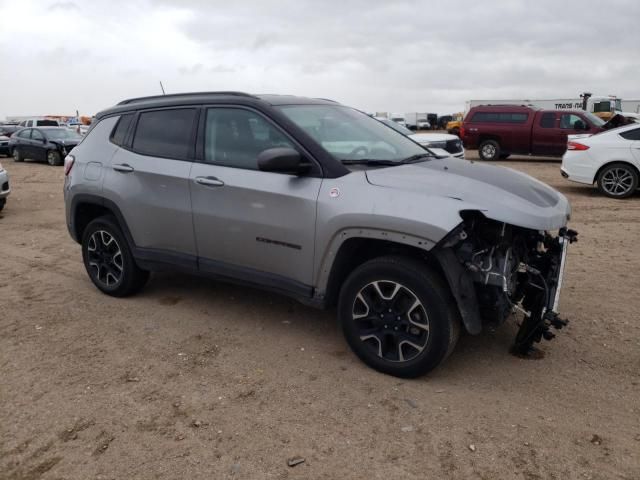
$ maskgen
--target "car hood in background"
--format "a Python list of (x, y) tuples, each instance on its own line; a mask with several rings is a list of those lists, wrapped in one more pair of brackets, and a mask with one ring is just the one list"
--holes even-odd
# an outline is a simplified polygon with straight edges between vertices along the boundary
[(435, 142), (441, 141), (458, 140), (457, 136), (449, 134), (433, 133), (419, 133), (417, 134), (413, 134), (409, 136), (413, 140), (418, 143)]
[[(414, 164), (378, 169), (371, 169), (366, 171), (368, 182), (374, 185), (423, 193), (428, 197), (445, 197), (460, 201), (460, 210), (479, 210), (488, 218), (514, 225), (537, 230), (553, 230), (565, 226), (572, 210), (566, 197), (547, 185), (525, 174), (506, 168), (447, 157)], [(425, 208), (430, 208), (429, 199), (425, 198)]]

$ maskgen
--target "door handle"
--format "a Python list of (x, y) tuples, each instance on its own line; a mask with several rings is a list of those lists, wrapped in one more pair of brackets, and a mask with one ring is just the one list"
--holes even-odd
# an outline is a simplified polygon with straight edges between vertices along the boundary
[(215, 177), (211, 176), (206, 176), (208, 177), (196, 177), (195, 180), (196, 183), (202, 185), (206, 186), (217, 187), (224, 186), (224, 182)]
[(129, 173), (134, 171), (134, 168), (127, 164), (115, 164), (112, 166), (113, 170), (124, 173)]

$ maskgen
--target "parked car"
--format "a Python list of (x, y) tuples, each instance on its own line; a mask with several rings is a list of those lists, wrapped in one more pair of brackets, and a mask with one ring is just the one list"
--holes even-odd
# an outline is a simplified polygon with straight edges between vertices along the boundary
[(264, 288), (321, 308), (337, 307), (337, 314), (349, 345), (367, 365), (389, 374), (410, 378), (427, 372), (442, 362), (455, 346), (461, 328), (478, 335), (486, 323), (502, 323), (516, 306), (527, 311), (516, 339), (516, 351), (528, 352), (534, 341), (551, 337), (550, 326), (563, 326), (556, 313), (568, 244), (576, 235), (566, 228), (571, 206), (563, 195), (529, 176), (506, 168), (447, 157), (439, 160), (416, 143), (365, 114), (332, 101), (288, 96), (224, 92), (168, 95), (127, 100), (97, 114), (95, 126), (65, 160), (64, 193), (68, 231), (80, 245), (87, 274), (98, 290), (117, 298), (135, 293), (148, 281), (150, 271), (177, 269)]
[(0, 163), (0, 212), (4, 208), (6, 204), (7, 198), (11, 192), (8, 173), (3, 167)]
[(64, 127), (41, 127), (37, 128), (26, 128), (17, 132), (10, 138), (9, 145), (9, 149), (14, 161), (19, 162), (25, 159), (30, 159), (42, 161), (46, 161), (51, 165), (62, 165), (64, 157), (82, 140), (83, 137)]
[(456, 136), (448, 134), (430, 133), (415, 133), (404, 127), (390, 120), (384, 118), (374, 117), (381, 122), (415, 141), (421, 145), (433, 151), (439, 156), (446, 156), (450, 155), (459, 158), (464, 158), (465, 152), (461, 140)]
[(43, 127), (49, 127), (60, 126), (60, 123), (56, 120), (52, 119), (38, 118), (33, 118), (29, 119), (25, 119), (18, 123), (19, 128)]
[(4, 155), (8, 156), (10, 155), (9, 142), (9, 137), (2, 135), (0, 135), (0, 155)]
[(605, 122), (591, 113), (580, 110), (542, 110), (523, 106), (503, 105), (473, 107), (466, 116), (460, 132), (465, 148), (470, 149), (478, 149), (481, 160), (494, 160), (507, 157), (512, 154), (529, 154), (543, 156), (561, 156), (567, 149), (567, 135), (579, 133), (596, 133), (602, 131)]
[(0, 124), (0, 136), (4, 136), (9, 137), (18, 130), (22, 128), (23, 127), (20, 127), (16, 124)]
[(570, 137), (567, 150), (563, 157), (561, 169), (562, 176), (571, 181), (592, 185), (597, 184), (598, 189), (606, 196), (614, 198), (626, 198), (634, 194), (638, 189), (640, 173), (640, 124), (636, 123), (586, 137)]

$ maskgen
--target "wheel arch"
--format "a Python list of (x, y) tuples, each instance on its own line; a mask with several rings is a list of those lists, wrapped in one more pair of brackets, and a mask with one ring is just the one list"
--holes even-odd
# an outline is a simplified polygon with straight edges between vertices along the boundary
[(70, 216), (70, 224), (69, 228), (73, 237), (76, 242), (81, 243), (84, 231), (89, 223), (96, 218), (107, 215), (112, 215), (116, 220), (123, 233), (130, 248), (135, 248), (135, 244), (123, 215), (117, 205), (113, 202), (100, 196), (88, 194), (77, 194), (72, 200)]
[(592, 183), (596, 183), (601, 173), (605, 168), (614, 164), (624, 164), (631, 167), (640, 178), (640, 169), (635, 165), (627, 160), (612, 160), (605, 163), (599, 167), (594, 176)]

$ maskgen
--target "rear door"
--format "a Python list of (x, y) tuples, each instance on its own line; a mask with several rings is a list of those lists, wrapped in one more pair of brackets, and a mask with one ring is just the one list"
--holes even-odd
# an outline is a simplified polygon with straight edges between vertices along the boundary
[[(136, 115), (128, 132), (122, 133), (116, 126), (111, 136), (111, 142), (118, 141), (118, 137), (126, 136), (122, 147), (115, 151), (108, 166), (103, 186), (103, 194), (120, 208), (138, 250), (137, 255), (148, 260), (177, 263), (195, 269), (197, 264), (190, 202), (189, 177), (194, 151), (194, 141), (199, 109), (193, 108), (170, 108), (144, 111)], [(132, 119), (124, 115), (119, 121), (127, 122)]]
[(628, 130), (619, 135), (627, 141), (628, 141), (630, 146), (631, 152), (631, 156), (637, 168), (640, 169), (640, 126), (639, 128)]
[(202, 162), (194, 163), (191, 173), (191, 191), (196, 239), (201, 270), (265, 284), (304, 295), (310, 295), (312, 281), (317, 197), (322, 183), (319, 173), (314, 176), (299, 176), (257, 170), (257, 155), (268, 148), (289, 147), (304, 152), (285, 132), (260, 113), (250, 109), (237, 107), (212, 107), (203, 112), (201, 134)]

